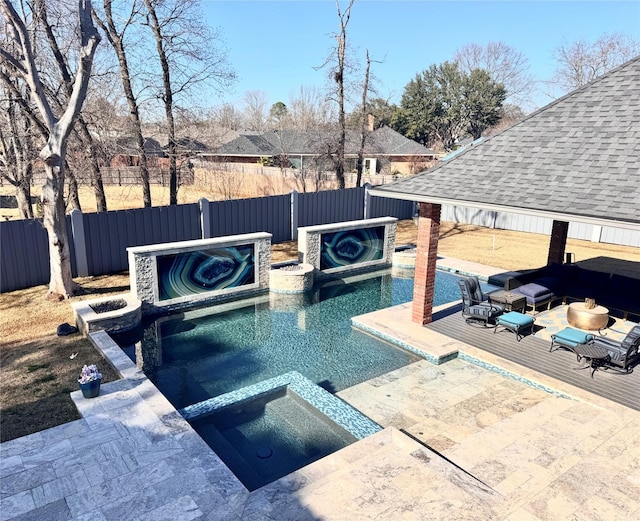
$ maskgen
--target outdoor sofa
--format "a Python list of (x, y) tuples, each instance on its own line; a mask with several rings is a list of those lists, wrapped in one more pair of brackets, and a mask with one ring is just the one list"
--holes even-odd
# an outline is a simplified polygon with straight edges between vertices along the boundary
[(640, 319), (640, 279), (590, 270), (585, 269), (573, 264), (551, 264), (538, 269), (522, 272), (511, 272), (504, 278), (489, 279), (489, 283), (498, 285), (502, 282), (505, 290), (521, 293), (527, 297), (527, 304), (535, 309), (544, 305), (550, 306), (554, 301), (579, 301), (588, 298), (595, 299), (596, 303), (619, 313), (625, 320), (630, 314)]

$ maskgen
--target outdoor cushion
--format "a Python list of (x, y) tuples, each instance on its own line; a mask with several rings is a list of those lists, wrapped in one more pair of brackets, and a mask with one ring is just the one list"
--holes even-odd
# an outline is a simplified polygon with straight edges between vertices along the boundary
[(532, 324), (534, 321), (534, 317), (521, 313), (512, 311), (504, 314), (498, 317), (498, 323), (502, 325), (507, 324), (514, 326), (518, 326), (520, 328)]
[(552, 293), (548, 288), (536, 283), (529, 283), (516, 288), (518, 292), (528, 297), (532, 297), (532, 298), (549, 295)]
[(570, 347), (573, 348), (581, 344), (585, 344), (594, 339), (594, 335), (573, 328), (567, 327), (555, 334), (551, 334), (552, 344), (556, 343), (566, 347)]

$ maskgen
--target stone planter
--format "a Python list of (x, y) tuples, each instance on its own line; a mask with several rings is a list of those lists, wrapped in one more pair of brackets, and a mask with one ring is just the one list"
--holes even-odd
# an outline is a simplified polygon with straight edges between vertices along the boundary
[(273, 269), (269, 273), (270, 292), (278, 293), (303, 293), (312, 290), (314, 282), (314, 268), (311, 264), (301, 264), (289, 265)]
[(126, 331), (135, 328), (141, 321), (141, 302), (128, 293), (114, 296), (88, 300), (72, 304), (78, 329), (86, 336), (91, 332), (103, 330), (109, 333)]

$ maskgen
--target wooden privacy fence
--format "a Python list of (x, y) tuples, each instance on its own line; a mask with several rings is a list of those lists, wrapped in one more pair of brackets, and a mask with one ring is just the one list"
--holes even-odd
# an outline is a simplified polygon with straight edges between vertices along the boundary
[[(137, 246), (266, 231), (272, 234), (272, 243), (279, 243), (297, 238), (297, 227), (387, 216), (405, 219), (412, 218), (414, 207), (412, 202), (374, 197), (370, 197), (366, 187), (301, 194), (294, 191), (290, 194), (248, 199), (210, 202), (202, 198), (198, 203), (84, 214), (76, 209), (66, 218), (71, 251), (73, 277), (117, 273), (128, 269), (127, 248)], [(49, 251), (47, 234), (39, 219), (0, 222), (0, 293), (48, 283), (49, 279)]]

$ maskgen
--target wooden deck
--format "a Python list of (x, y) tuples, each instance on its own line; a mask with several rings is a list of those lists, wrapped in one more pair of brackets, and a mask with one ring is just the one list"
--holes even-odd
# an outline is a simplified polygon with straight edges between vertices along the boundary
[(467, 324), (461, 315), (459, 306), (434, 315), (434, 321), (425, 327), (538, 372), (634, 409), (640, 411), (640, 364), (636, 365), (635, 370), (627, 374), (622, 374), (609, 370), (598, 370), (591, 379), (591, 369), (575, 369), (582, 366), (573, 353), (563, 350), (549, 351), (550, 342), (530, 335), (517, 342), (514, 334), (508, 331), (499, 331), (494, 334), (493, 328), (488, 328)]

